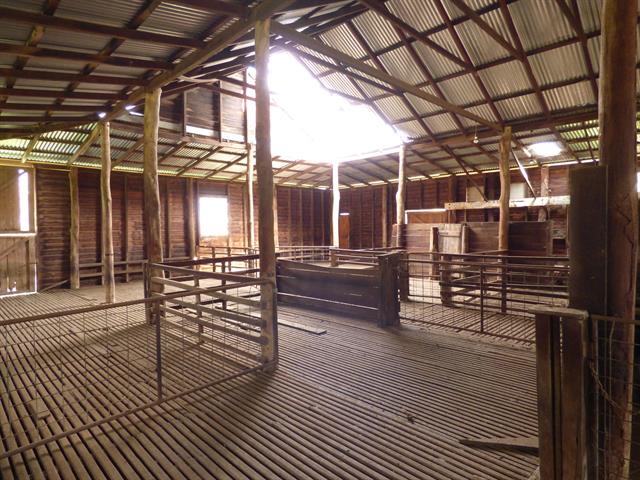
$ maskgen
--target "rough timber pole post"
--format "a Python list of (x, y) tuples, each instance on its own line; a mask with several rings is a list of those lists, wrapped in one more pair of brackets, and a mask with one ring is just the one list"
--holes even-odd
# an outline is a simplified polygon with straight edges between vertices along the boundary
[(501, 138), (500, 145), (500, 162), (499, 166), (500, 176), (499, 224), (498, 247), (499, 250), (507, 252), (509, 247), (509, 217), (510, 185), (509, 160), (511, 150), (511, 127), (506, 127)]
[(262, 336), (266, 338), (266, 342), (262, 348), (262, 363), (270, 363), (274, 368), (278, 358), (277, 322), (276, 299), (276, 266), (273, 198), (274, 194), (272, 158), (271, 153), (270, 120), (270, 98), (268, 82), (270, 19), (258, 21), (255, 26), (255, 63), (256, 75), (255, 84), (256, 106), (256, 167), (258, 186), (259, 214), (258, 242), (259, 248), (260, 272), (261, 278), (269, 282), (261, 288), (262, 318), (264, 324)]
[[(148, 263), (160, 263), (163, 259), (163, 255), (161, 230), (159, 185), (158, 180), (157, 157), (158, 131), (161, 89), (147, 91), (145, 95), (143, 157), (144, 207), (145, 240)], [(162, 286), (154, 283), (150, 283), (150, 294), (162, 293)], [(160, 270), (148, 268), (147, 272), (150, 277), (159, 277), (164, 273)], [(155, 317), (160, 313), (156, 310)]]
[(69, 172), (70, 200), (70, 285), (71, 289), (77, 289), (80, 287), (79, 256), (79, 215), (80, 217), (79, 206), (78, 177), (78, 168), (72, 167)]
[(396, 237), (394, 240), (394, 247), (400, 247), (404, 246), (405, 211), (405, 206), (406, 164), (405, 154), (406, 154), (405, 146), (401, 145), (399, 152), (398, 184), (396, 196), (396, 218), (397, 226)]
[[(608, 393), (612, 404), (609, 408), (612, 413), (605, 426), (608, 432), (604, 447), (604, 467), (609, 479), (626, 478), (629, 468), (632, 422), (631, 406), (634, 354), (634, 326), (630, 322), (634, 320), (635, 310), (636, 271), (638, 236), (638, 200), (636, 189), (636, 30), (637, 2), (625, 0), (605, 0), (602, 12), (602, 37), (599, 92), (600, 164), (607, 167), (606, 315), (621, 317), (624, 321), (609, 325), (606, 334), (610, 344), (616, 346), (606, 351), (611, 369), (608, 373), (610, 389)], [(622, 413), (615, 405), (623, 407)]]
[(381, 212), (381, 223), (382, 247), (387, 249), (388, 245), (388, 184), (382, 185)]
[(102, 249), (102, 259), (103, 281), (105, 288), (105, 299), (106, 303), (113, 303), (115, 299), (114, 258), (112, 222), (112, 201), (110, 181), (111, 175), (110, 129), (110, 122), (100, 122), (101, 142), (101, 201)]
[(254, 177), (254, 166), (255, 162), (253, 154), (253, 147), (251, 144), (247, 144), (247, 162), (246, 183), (247, 205), (247, 210), (248, 214), (247, 219), (247, 244), (248, 248), (253, 249), (255, 245), (254, 220), (254, 193), (253, 189)]
[[(511, 151), (511, 140), (512, 134), (511, 127), (506, 127), (500, 141), (499, 151), (500, 155), (499, 159), (500, 183), (499, 218), (498, 247), (501, 255), (508, 255), (509, 245), (509, 214), (510, 192), (510, 184), (509, 159)], [(506, 314), (507, 308), (507, 259), (503, 258), (500, 272), (501, 286), (501, 312)]]
[(195, 179), (189, 178), (186, 185), (186, 195), (187, 217), (187, 230), (188, 250), (188, 254), (191, 259), (197, 259), (197, 246), (198, 240), (196, 237), (196, 216), (195, 205), (196, 199), (194, 191), (194, 187)]
[(338, 162), (334, 160), (332, 167), (332, 212), (331, 221), (332, 243), (332, 247), (339, 248), (339, 225), (340, 203), (339, 178), (339, 166)]

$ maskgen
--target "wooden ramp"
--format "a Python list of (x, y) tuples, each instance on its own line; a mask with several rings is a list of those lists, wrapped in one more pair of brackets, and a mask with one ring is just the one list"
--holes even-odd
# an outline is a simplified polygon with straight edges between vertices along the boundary
[[(382, 330), (368, 323), (290, 308), (280, 308), (279, 318), (327, 330), (322, 336), (287, 327), (280, 328), (281, 367), (275, 373), (248, 375), (196, 393), (180, 401), (167, 403), (50, 444), (0, 462), (0, 476), (4, 479), (38, 478), (83, 479), (173, 479), (196, 478), (237, 479), (477, 479), (527, 479), (538, 463), (535, 454), (481, 450), (459, 444), (459, 438), (526, 437), (536, 434), (535, 363), (531, 351), (409, 329)], [(86, 305), (98, 289), (85, 289), (76, 294), (66, 291), (0, 300), (0, 318)], [(129, 284), (118, 287), (118, 298), (123, 300), (141, 294), (141, 285)], [(55, 431), (56, 422), (50, 417), (34, 419), (41, 432)], [(124, 380), (113, 376), (104, 388), (116, 393)], [(103, 408), (108, 408), (109, 396), (105, 395)], [(3, 412), (11, 407), (3, 403)]]

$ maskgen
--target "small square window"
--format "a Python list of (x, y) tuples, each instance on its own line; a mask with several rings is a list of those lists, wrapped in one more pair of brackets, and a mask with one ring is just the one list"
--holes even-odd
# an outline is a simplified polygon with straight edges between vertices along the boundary
[(199, 199), (199, 219), (200, 237), (228, 236), (228, 201), (226, 197), (216, 196), (201, 196)]

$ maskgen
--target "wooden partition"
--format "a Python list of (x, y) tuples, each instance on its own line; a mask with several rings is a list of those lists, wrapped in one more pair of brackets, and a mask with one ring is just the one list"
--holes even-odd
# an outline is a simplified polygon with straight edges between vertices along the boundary
[[(457, 224), (446, 223), (442, 224), (432, 224), (422, 223), (402, 225), (401, 232), (403, 241), (402, 246), (410, 251), (436, 251), (455, 254), (494, 251), (498, 251), (498, 222), (469, 222)], [(552, 249), (551, 226), (550, 222), (532, 222), (510, 222), (509, 227), (509, 254), (520, 256), (545, 256), (550, 255)], [(438, 228), (438, 243), (437, 248), (433, 250), (432, 239), (432, 227)], [(393, 234), (395, 236), (398, 226), (393, 225)]]
[[(399, 324), (398, 275), (399, 253), (381, 254), (366, 254), (360, 251), (353, 251), (354, 256), (338, 266), (309, 263), (281, 258), (277, 262), (278, 301), (283, 303), (301, 307), (333, 312), (377, 322), (379, 326), (390, 326)], [(370, 264), (363, 260), (363, 255), (372, 260)], [(344, 250), (340, 250), (343, 260), (346, 254)]]

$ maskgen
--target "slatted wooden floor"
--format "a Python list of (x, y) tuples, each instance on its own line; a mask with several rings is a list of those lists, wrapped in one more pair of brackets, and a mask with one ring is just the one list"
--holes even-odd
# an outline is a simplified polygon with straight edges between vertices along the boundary
[[(192, 395), (186, 400), (175, 401), (49, 445), (0, 463), (1, 478), (122, 479), (154, 478), (287, 479), (526, 479), (535, 468), (538, 458), (529, 454), (485, 451), (459, 445), (460, 437), (530, 436), (536, 433), (535, 368), (532, 351), (406, 328), (385, 331), (359, 321), (289, 308), (280, 308), (280, 318), (327, 329), (326, 335), (316, 335), (285, 327), (280, 328), (281, 365), (276, 373), (246, 376)], [(86, 305), (101, 300), (101, 291), (93, 287), (74, 293), (63, 291), (0, 301), (0, 316), (32, 313)], [(118, 286), (119, 300), (136, 297), (142, 292), (138, 283)]]

